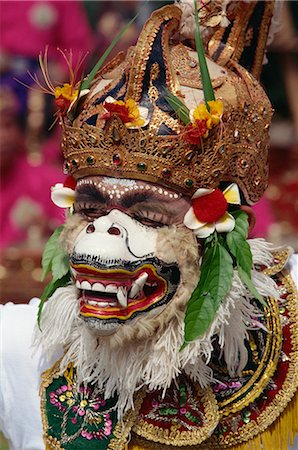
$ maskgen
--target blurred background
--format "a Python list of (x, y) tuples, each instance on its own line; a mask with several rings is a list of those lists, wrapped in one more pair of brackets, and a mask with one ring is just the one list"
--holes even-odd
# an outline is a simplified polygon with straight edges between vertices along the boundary
[[(40, 281), (41, 271), (41, 257), (44, 245), (50, 234), (64, 219), (62, 211), (50, 202), (50, 187), (56, 183), (64, 180), (60, 147), (60, 129), (54, 122), (53, 98), (35, 90), (26, 88), (23, 84), (33, 87), (34, 83), (28, 73), (39, 73), (38, 54), (49, 45), (48, 68), (52, 80), (67, 82), (67, 65), (55, 48), (72, 49), (74, 61), (88, 51), (86, 73), (91, 69), (99, 57), (124, 25), (141, 9), (137, 20), (120, 40), (110, 57), (134, 44), (141, 28), (151, 11), (171, 1), (164, 1), (99, 1), (11, 1), (0, 1), (0, 45), (0, 146), (1, 150), (0, 239), (1, 256), (0, 265), (0, 301), (27, 302), (31, 297), (40, 295), (44, 286)], [(265, 197), (255, 208), (257, 220), (254, 236), (269, 238), (275, 245), (290, 244), (298, 251), (298, 43), (298, 2), (285, 0), (280, 19), (280, 27), (268, 51), (268, 64), (264, 67), (262, 81), (275, 109), (274, 121), (271, 129), (270, 184)]]

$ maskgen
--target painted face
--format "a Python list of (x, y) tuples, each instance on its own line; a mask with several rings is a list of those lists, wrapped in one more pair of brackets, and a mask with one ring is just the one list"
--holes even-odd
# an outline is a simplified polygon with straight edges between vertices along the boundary
[(88, 222), (76, 238), (71, 256), (71, 266), (80, 301), (80, 314), (88, 324), (104, 333), (113, 333), (121, 325), (129, 322), (149, 312), (157, 313), (171, 301), (180, 282), (180, 272), (176, 261), (162, 261), (156, 255), (156, 245), (161, 228), (182, 223), (185, 214), (189, 207), (189, 201), (173, 191), (146, 182), (98, 177), (87, 177), (77, 183), (75, 202), (75, 212), (83, 217)]

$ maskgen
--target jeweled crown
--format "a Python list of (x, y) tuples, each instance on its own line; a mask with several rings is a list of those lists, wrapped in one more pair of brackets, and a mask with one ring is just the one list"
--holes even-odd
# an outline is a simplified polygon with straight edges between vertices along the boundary
[[(248, 203), (253, 203), (259, 200), (267, 186), (268, 171), (267, 158), (269, 139), (268, 130), (272, 114), (270, 102), (257, 80), (236, 62), (230, 61), (223, 69), (210, 61), (209, 66), (215, 96), (223, 102), (224, 110), (220, 124), (212, 129), (201, 145), (191, 144), (183, 139), (184, 125), (166, 99), (166, 92), (173, 92), (191, 111), (203, 98), (202, 85), (196, 52), (180, 43), (174, 45), (170, 39), (178, 29), (181, 13), (178, 7), (171, 5), (154, 12), (145, 25), (135, 47), (129, 49), (125, 57), (120, 54), (98, 73), (78, 115), (72, 124), (64, 122), (63, 150), (65, 159), (65, 169), (78, 179), (92, 174), (151, 181), (175, 189), (191, 196), (199, 187), (214, 188), (221, 182), (236, 182), (241, 189)], [(117, 100), (133, 99), (138, 105), (148, 110), (148, 122), (144, 127), (128, 128), (117, 114), (111, 114), (109, 118), (103, 119), (104, 103), (109, 96)]]

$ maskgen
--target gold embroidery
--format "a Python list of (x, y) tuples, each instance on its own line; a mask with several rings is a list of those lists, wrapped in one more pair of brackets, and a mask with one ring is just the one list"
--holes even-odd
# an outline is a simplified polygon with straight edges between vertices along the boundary
[[(256, 421), (252, 420), (247, 424), (244, 425), (234, 433), (221, 438), (217, 443), (222, 447), (236, 445), (254, 438), (254, 437), (268, 428), (282, 413), (294, 396), (298, 386), (298, 329), (297, 325), (298, 321), (298, 296), (297, 289), (291, 277), (286, 270), (280, 275), (284, 286), (287, 290), (289, 294), (287, 298), (287, 309), (289, 314), (292, 350), (290, 355), (289, 368), (284, 382), (281, 389), (274, 398), (267, 408), (258, 416)], [(269, 377), (266, 381), (269, 382)], [(204, 446), (201, 448), (205, 450)]]
[(287, 248), (282, 249), (284, 250), (279, 250), (275, 252), (273, 252), (274, 260), (273, 264), (265, 269), (263, 271), (264, 274), (271, 276), (273, 276), (280, 272), (285, 266), (292, 253), (292, 249), (289, 247)]
[(213, 393), (210, 388), (203, 390), (197, 386), (197, 394), (199, 399), (204, 404), (205, 412), (204, 411), (205, 419), (204, 426), (188, 431), (180, 431), (178, 426), (173, 425), (170, 430), (161, 428), (149, 423), (142, 419), (139, 419), (132, 429), (134, 433), (147, 439), (156, 442), (168, 445), (182, 446), (189, 445), (195, 445), (205, 440), (212, 432), (217, 424), (219, 419), (217, 402)]
[(264, 353), (257, 369), (247, 383), (232, 396), (220, 403), (219, 402), (220, 414), (224, 416), (240, 411), (254, 401), (262, 392), (275, 371), (280, 353), (282, 331), (280, 322), (278, 305), (275, 299), (270, 298), (268, 301), (268, 310), (266, 314), (267, 319), (266, 326), (268, 331)]

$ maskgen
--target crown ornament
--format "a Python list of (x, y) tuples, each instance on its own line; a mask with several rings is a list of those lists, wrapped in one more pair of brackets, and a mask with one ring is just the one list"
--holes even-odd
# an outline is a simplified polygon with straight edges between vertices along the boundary
[[(171, 38), (178, 28), (181, 14), (180, 9), (172, 4), (154, 12), (144, 27), (135, 48), (130, 49), (125, 58), (117, 57), (97, 74), (78, 116), (72, 123), (67, 120), (63, 121), (63, 152), (65, 160), (65, 171), (77, 179), (90, 175), (104, 175), (150, 181), (173, 188), (190, 196), (200, 187), (215, 188), (222, 182), (235, 182), (241, 189), (248, 203), (253, 203), (259, 200), (267, 186), (268, 171), (267, 162), (269, 139), (268, 130), (272, 114), (270, 102), (257, 80), (238, 64), (232, 61), (222, 70), (211, 71), (211, 79), (216, 98), (223, 102), (224, 108), (220, 126), (214, 127), (202, 141), (202, 145), (191, 144), (183, 139), (185, 126), (165, 99), (167, 90), (173, 93), (191, 110), (203, 99), (202, 85), (196, 52), (181, 44), (172, 45)], [(115, 113), (103, 121), (105, 100), (110, 96), (120, 101), (131, 99), (149, 111), (149, 123), (144, 127), (129, 130)]]

